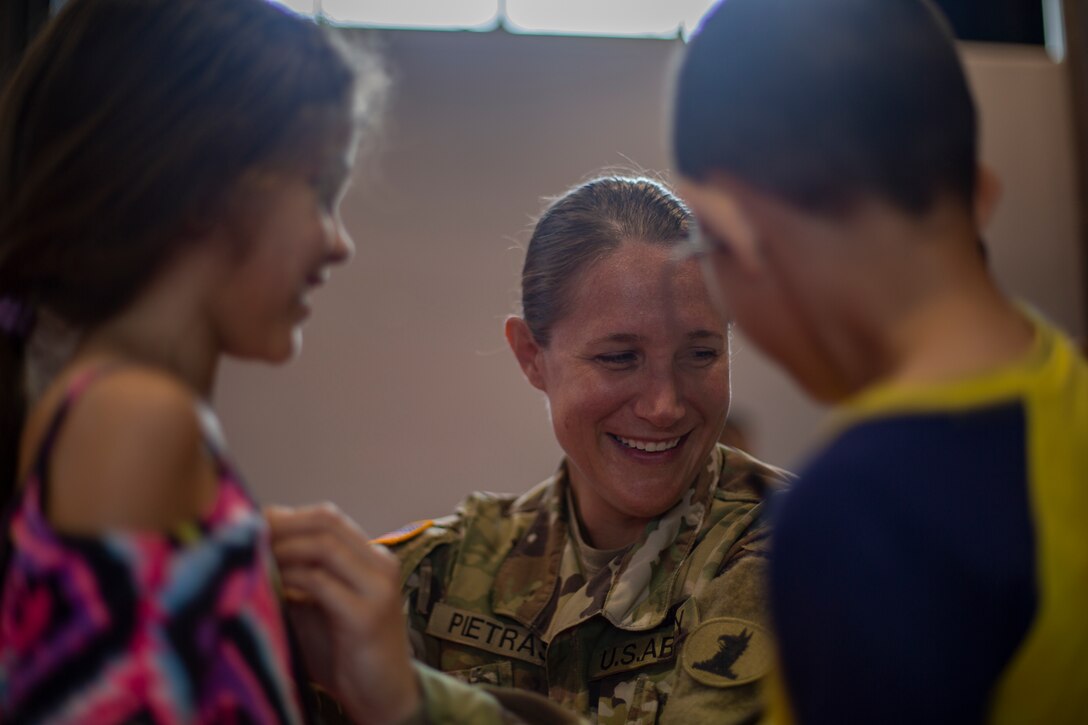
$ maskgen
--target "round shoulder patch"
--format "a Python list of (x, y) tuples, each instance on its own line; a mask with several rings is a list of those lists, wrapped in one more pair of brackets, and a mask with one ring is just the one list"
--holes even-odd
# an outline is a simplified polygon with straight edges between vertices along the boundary
[(427, 519), (412, 522), (376, 538), (371, 540), (372, 543), (388, 546), (405, 542), (417, 536), (435, 523), (433, 519)]
[(685, 671), (698, 682), (713, 687), (728, 687), (746, 684), (759, 679), (772, 668), (774, 656), (773, 645), (769, 633), (761, 626), (748, 621), (735, 618), (724, 617), (710, 619), (702, 623), (688, 635), (683, 645), (682, 662)]

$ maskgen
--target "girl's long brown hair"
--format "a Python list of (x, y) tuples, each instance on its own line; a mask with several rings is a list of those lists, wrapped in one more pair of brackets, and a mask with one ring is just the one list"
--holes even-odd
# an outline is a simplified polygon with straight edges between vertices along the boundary
[[(236, 180), (247, 170), (279, 163), (331, 134), (329, 118), (351, 119), (354, 90), (353, 72), (322, 28), (263, 0), (71, 0), (33, 43), (0, 98), (0, 294), (52, 312), (77, 329), (90, 329), (120, 312), (197, 232), (223, 212)], [(24, 391), (25, 340), (0, 332), (0, 506), (13, 490), (19, 437), (27, 409)]]

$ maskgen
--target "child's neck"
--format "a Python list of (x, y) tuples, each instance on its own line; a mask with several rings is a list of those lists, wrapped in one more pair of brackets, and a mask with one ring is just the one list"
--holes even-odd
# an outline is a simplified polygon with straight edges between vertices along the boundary
[(158, 368), (178, 378), (205, 400), (209, 400), (213, 391), (219, 356), (219, 349), (206, 322), (201, 318), (199, 302), (161, 289), (153, 289), (127, 309), (91, 332), (83, 339), (76, 353), (76, 358), (90, 359), (94, 358), (130, 361)]
[(160, 369), (183, 382), (203, 399), (210, 400), (214, 386), (217, 365), (214, 357), (210, 357), (197, 347), (177, 340), (155, 339), (127, 334), (127, 329), (104, 328), (87, 337), (80, 345), (74, 360), (98, 365), (131, 362)]
[(1022, 359), (1030, 350), (1034, 337), (1033, 327), (1015, 305), (1002, 294), (980, 257), (973, 221), (954, 209), (938, 210), (928, 217), (917, 220), (881, 212), (859, 217), (849, 226), (832, 230), (846, 240), (842, 245), (824, 245), (840, 254), (818, 287), (830, 308), (829, 314), (814, 320), (839, 379), (841, 392), (850, 395), (877, 384), (926, 384), (958, 380), (990, 371)]
[(989, 272), (974, 255), (974, 248), (962, 241), (956, 245), (932, 244), (926, 249), (920, 244), (914, 260), (905, 257), (900, 260), (905, 281), (899, 284), (889, 280), (884, 298), (857, 304), (854, 320), (858, 325), (855, 343), (867, 354), (855, 356), (865, 363), (853, 370), (852, 388), (856, 391), (878, 384), (928, 384), (954, 381), (989, 372), (1023, 359), (1029, 352), (1034, 340), (1033, 325), (998, 288)]
[(189, 252), (179, 256), (150, 283), (127, 308), (86, 335), (75, 353), (77, 358), (106, 358), (130, 361), (158, 368), (174, 376), (191, 388), (200, 397), (210, 401), (221, 350), (207, 311), (210, 295), (221, 281), (222, 255), (219, 245), (198, 240), (192, 244)]
[(904, 315), (895, 329), (891, 342), (898, 351), (897, 364), (886, 381), (894, 383), (929, 383), (950, 381), (988, 372), (1023, 359), (1029, 352), (1034, 341), (1034, 329), (1026, 317), (998, 291), (989, 278), (960, 282), (961, 288), (949, 290), (947, 294), (931, 296)]

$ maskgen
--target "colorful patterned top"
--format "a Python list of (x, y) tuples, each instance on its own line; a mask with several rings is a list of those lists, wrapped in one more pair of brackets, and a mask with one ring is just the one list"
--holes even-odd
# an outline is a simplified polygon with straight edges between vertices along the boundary
[(294, 723), (303, 721), (293, 673), (288, 631), (270, 575), (272, 562), (266, 527), (261, 514), (209, 434), (206, 438), (218, 471), (219, 486), (212, 510), (200, 520), (191, 521), (172, 532), (118, 531), (99, 536), (73, 536), (55, 531), (43, 513), (48, 488), (45, 475), (52, 445), (72, 404), (96, 376), (92, 372), (73, 383), (50, 426), (30, 475), (6, 516), (0, 608), (0, 722)]

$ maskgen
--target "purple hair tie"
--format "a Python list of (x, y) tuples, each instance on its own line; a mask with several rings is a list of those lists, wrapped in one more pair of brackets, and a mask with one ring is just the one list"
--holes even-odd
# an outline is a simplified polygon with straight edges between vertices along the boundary
[(0, 331), (18, 338), (24, 338), (28, 337), (33, 327), (35, 319), (34, 309), (24, 303), (10, 297), (2, 297), (0, 301)]

